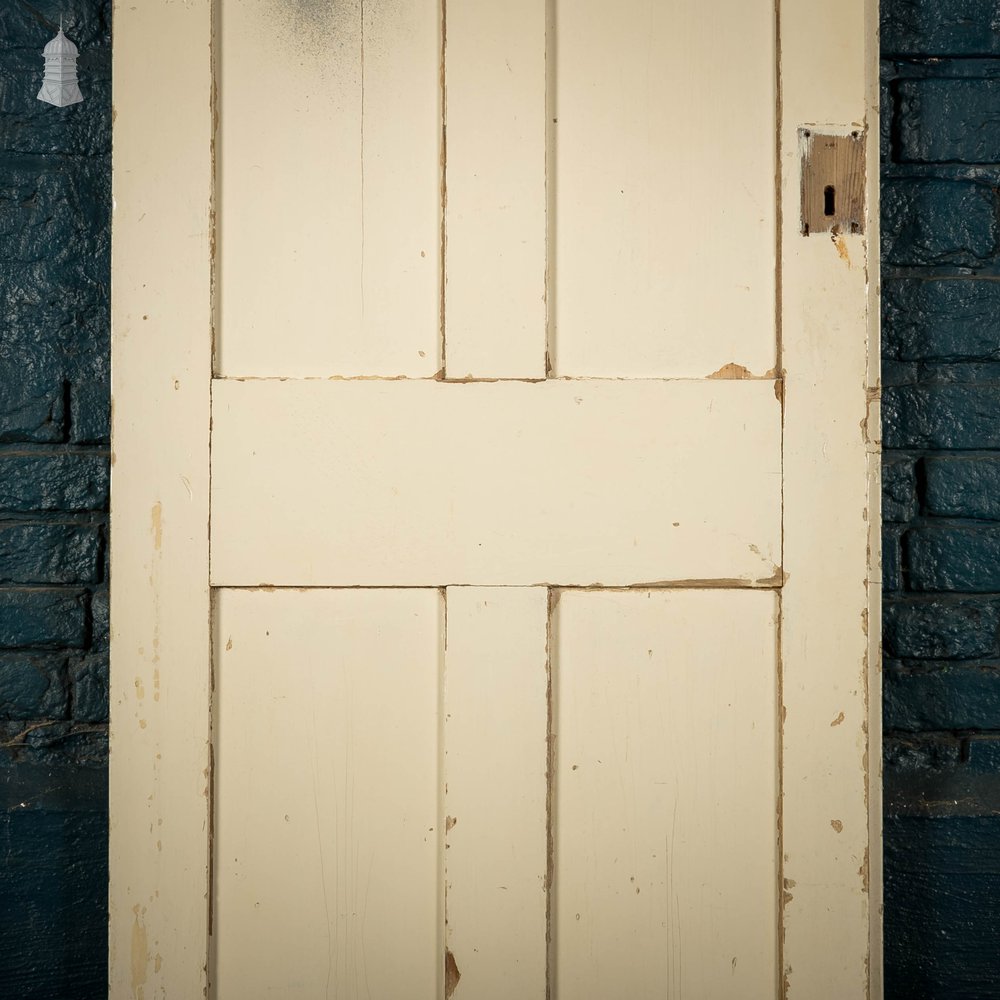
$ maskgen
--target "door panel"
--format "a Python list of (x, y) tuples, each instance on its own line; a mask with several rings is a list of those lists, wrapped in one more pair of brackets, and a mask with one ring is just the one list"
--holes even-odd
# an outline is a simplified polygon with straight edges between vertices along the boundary
[(774, 916), (778, 866), (776, 816), (778, 771), (777, 746), (776, 595), (770, 592), (632, 590), (615, 592), (564, 591), (556, 604), (552, 625), (555, 748), (553, 971), (556, 997), (696, 997), (708, 1000), (767, 1000), (774, 997), (778, 954)]
[(438, 590), (356, 590), (293, 591), (221, 590), (216, 595), (215, 788), (213, 939), (215, 996), (222, 998), (408, 997), (433, 1000), (439, 996), (440, 828), (438, 681), (441, 671), (442, 597)]
[(391, 4), (348, 2), (277, 5), (269, 0), (218, 0), (218, 300), (217, 371), (227, 376), (431, 375), (442, 367), (439, 345), (440, 65), (439, 19), (435, 0), (399, 0)]
[(541, 0), (514, 0), (489, 5), (472, 0), (452, 0), (447, 11), (447, 44), (445, 48), (447, 190), (444, 204), (446, 245), (445, 317), (446, 371), (447, 378), (544, 378), (546, 374), (546, 314), (547, 224), (545, 91), (546, 87), (546, 4)]
[(552, 359), (556, 376), (705, 377), (731, 364), (762, 376), (775, 367), (775, 75), (773, 4), (766, 0), (703, 5), (682, 0), (634, 0), (618, 5), (597, 0), (561, 0), (555, 4), (555, 46), (551, 88), (553, 160), (550, 173), (554, 218), (553, 301), (555, 329)]
[(213, 389), (212, 580), (216, 586), (268, 585), (633, 585), (662, 581), (727, 580), (740, 584), (774, 582), (780, 550), (780, 408), (770, 381), (550, 380), (540, 383), (451, 384), (432, 381), (218, 381)]
[(485, 1000), (546, 1000), (549, 863), (549, 593), (546, 588), (448, 587), (443, 712), (443, 737), (445, 852), (444, 856), (446, 976), (461, 976), (461, 993)]

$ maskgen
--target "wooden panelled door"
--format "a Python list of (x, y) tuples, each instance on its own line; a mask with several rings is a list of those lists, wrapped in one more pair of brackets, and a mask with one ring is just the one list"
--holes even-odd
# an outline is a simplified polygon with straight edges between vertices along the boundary
[(112, 855), (110, 997), (318, 1000), (860, 999), (879, 995), (878, 791), (868, 758), (879, 737), (868, 625), (879, 617), (868, 534), (877, 521), (875, 372), (870, 369), (875, 196), (857, 232), (802, 232), (800, 131), (867, 137), (868, 177), (875, 177), (871, 3), (755, 0), (509, 0), (149, 0), (116, 8), (115, 90)]

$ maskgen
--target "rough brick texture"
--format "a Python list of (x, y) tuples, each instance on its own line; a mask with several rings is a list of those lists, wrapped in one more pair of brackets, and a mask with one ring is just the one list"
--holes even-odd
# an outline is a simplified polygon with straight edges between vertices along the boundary
[(897, 279), (886, 284), (883, 293), (883, 355), (886, 359), (915, 362), (1000, 361), (1000, 280), (959, 278)]
[(881, 48), (884, 57), (909, 56), (965, 56), (1000, 55), (1000, 6), (993, 0), (885, 0), (881, 5)]
[[(12, 916), (0, 930), (0, 996), (47, 1000), (95, 1000), (106, 995), (107, 780), (106, 775), (108, 697), (106, 540), (108, 499), (109, 385), (110, 102), (111, 0), (4, 0), (0, 5), (0, 803), (0, 849), (5, 857), (0, 887), (0, 912)], [(80, 50), (79, 73), (85, 103), (61, 109), (37, 101), (44, 45), (57, 32), (60, 16)]]
[(1000, 2), (996, 0), (881, 0), (883, 443), (884, 716), (886, 1000), (1000, 1000), (1000, 950), (995, 948), (1000, 848), (1000, 297)]
[(882, 188), (882, 251), (884, 264), (900, 266), (948, 265), (973, 267), (992, 262), (1000, 250), (1000, 222), (998, 218), (998, 199), (995, 189), (988, 184), (970, 181), (942, 181), (935, 179), (900, 178), (886, 181)]
[(902, 162), (939, 163), (957, 161), (970, 164), (995, 163), (1000, 157), (1000, 118), (994, 113), (1000, 94), (1000, 81), (975, 79), (928, 79), (902, 81), (897, 89), (900, 118), (907, 123), (899, 138), (899, 157)]

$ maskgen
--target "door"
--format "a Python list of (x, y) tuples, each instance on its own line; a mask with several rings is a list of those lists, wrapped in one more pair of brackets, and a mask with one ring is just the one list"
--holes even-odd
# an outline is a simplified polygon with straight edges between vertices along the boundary
[[(817, 180), (820, 149), (852, 149), (851, 182), (875, 177), (871, 6), (861, 0), (835, 6), (743, 0), (707, 9), (693, 1), (541, 2), (156, 0), (116, 12), (115, 122), (111, 997), (460, 999), (865, 997), (879, 992), (877, 799), (868, 764), (878, 698), (869, 658), (878, 607), (869, 533), (879, 516), (869, 468), (877, 449), (872, 337), (874, 202), (841, 225), (835, 183)], [(819, 226), (809, 223), (814, 189), (822, 191)]]

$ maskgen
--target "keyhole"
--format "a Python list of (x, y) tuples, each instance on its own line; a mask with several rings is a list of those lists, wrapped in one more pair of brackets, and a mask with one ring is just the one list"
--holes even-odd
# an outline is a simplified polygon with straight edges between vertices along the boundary
[(826, 217), (832, 217), (835, 213), (835, 188), (831, 185), (824, 187), (824, 213)]

